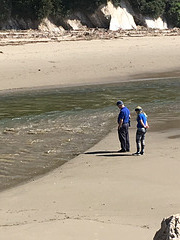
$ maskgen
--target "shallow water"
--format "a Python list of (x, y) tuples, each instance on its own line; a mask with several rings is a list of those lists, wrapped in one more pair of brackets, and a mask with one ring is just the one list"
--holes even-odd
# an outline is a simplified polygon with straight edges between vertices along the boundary
[(116, 119), (119, 111), (115, 104), (118, 99), (122, 99), (132, 112), (132, 125), (135, 126), (135, 119), (134, 108), (138, 105), (142, 105), (149, 117), (149, 121), (153, 129), (157, 129), (167, 128), (167, 121), (170, 122), (169, 127), (178, 127), (180, 115), (180, 79), (167, 79), (165, 80), (157, 80), (142, 82), (137, 82), (91, 86), (42, 90), (37, 90), (22, 92), (1, 94), (0, 97), (0, 161), (0, 190), (10, 187), (56, 168), (73, 157), (83, 152), (93, 145), (108, 133), (112, 128), (116, 127)]

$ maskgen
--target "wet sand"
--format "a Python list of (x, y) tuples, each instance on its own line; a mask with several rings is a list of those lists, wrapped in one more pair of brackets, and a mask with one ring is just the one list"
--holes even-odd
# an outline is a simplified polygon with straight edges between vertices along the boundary
[(131, 144), (131, 153), (121, 154), (116, 152), (119, 147), (116, 130), (113, 131), (95, 146), (46, 176), (42, 177), (31, 182), (3, 192), (1, 193), (0, 204), (0, 232), (3, 239), (8, 240), (15, 239), (20, 240), (25, 238), (35, 240), (52, 238), (55, 240), (60, 238), (68, 240), (73, 239), (96, 239), (111, 240), (125, 239), (130, 240), (134, 239), (151, 240), (158, 229), (163, 218), (179, 212), (180, 207), (179, 180), (180, 156), (179, 143), (175, 137), (180, 131), (176, 130), (157, 132), (148, 131), (146, 142), (146, 154), (143, 156), (132, 156), (131, 154), (135, 149), (134, 137), (135, 135), (135, 128), (131, 128), (130, 132)]
[[(55, 239), (72, 240), (89, 240), (96, 239), (110, 240), (126, 239), (151, 240), (158, 229), (163, 218), (179, 212), (180, 207), (179, 180), (180, 156), (178, 136), (180, 130), (172, 129), (159, 132), (148, 131), (147, 138), (146, 155), (138, 157), (128, 154), (120, 154), (116, 152), (119, 148), (116, 130), (114, 130), (95, 146), (49, 174), (24, 184), (0, 193), (0, 235), (3, 240), (37, 240)], [(136, 78), (159, 77), (170, 76), (173, 71), (175, 76), (179, 76), (180, 50), (180, 37), (159, 37), (157, 38), (130, 38), (111, 41), (71, 42), (26, 45), (22, 46), (11, 46), (1, 47), (2, 54), (0, 54), (1, 67), (0, 90), (31, 87), (66, 86), (111, 82), (110, 81), (127, 81)], [(135, 129), (131, 128), (130, 134), (131, 140), (131, 153), (135, 152)]]

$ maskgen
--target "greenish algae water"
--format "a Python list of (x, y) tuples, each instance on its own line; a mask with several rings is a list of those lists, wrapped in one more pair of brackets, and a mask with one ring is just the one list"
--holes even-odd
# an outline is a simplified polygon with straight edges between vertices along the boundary
[(68, 88), (34, 90), (30, 91), (9, 93), (1, 93), (0, 98), (0, 179), (0, 191), (7, 188), (26, 181), (56, 168), (91, 147), (101, 139), (116, 126), (116, 121), (119, 111), (115, 104), (118, 99), (123, 100), (125, 104), (131, 111), (132, 126), (135, 127), (136, 119), (134, 108), (138, 105), (142, 106), (148, 115), (151, 130), (160, 130), (175, 127), (179, 127), (180, 111), (180, 79), (159, 79), (159, 80), (100, 85)]

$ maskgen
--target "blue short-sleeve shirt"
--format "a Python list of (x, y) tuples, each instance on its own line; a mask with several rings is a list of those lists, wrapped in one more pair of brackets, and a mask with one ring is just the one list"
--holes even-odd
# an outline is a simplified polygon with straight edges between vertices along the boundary
[(137, 128), (144, 128), (141, 123), (140, 121), (142, 120), (144, 124), (145, 125), (146, 125), (147, 119), (146, 115), (144, 113), (140, 113), (139, 115), (138, 113), (137, 120)]
[(124, 124), (129, 123), (130, 112), (128, 108), (127, 107), (123, 107), (120, 112), (118, 116), (118, 124), (120, 121), (120, 119), (123, 119), (123, 122)]

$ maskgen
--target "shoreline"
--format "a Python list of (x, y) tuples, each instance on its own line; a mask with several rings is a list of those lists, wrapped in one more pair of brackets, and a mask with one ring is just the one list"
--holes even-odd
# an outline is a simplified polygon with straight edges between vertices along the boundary
[[(59, 239), (60, 236), (67, 240), (74, 239), (92, 239), (92, 234), (97, 233), (98, 238), (106, 240), (112, 239), (115, 240), (119, 239), (119, 235), (128, 239), (152, 239), (156, 232), (160, 227), (160, 223), (162, 219), (178, 212), (180, 205), (180, 196), (177, 192), (178, 181), (178, 165), (180, 164), (177, 160), (180, 154), (177, 141), (174, 137), (178, 133), (177, 129), (168, 131), (152, 132), (147, 132), (145, 155), (139, 157), (128, 154), (120, 154), (115, 151), (119, 146), (116, 130), (115, 128), (103, 139), (91, 148), (47, 175), (30, 182), (2, 192), (0, 202), (1, 206), (0, 231), (4, 240), (8, 239), (21, 240), (25, 235), (34, 240), (49, 239), (50, 233), (54, 240)], [(135, 128), (130, 128), (131, 152), (135, 152), (135, 140), (134, 138)], [(168, 195), (171, 188), (171, 196)], [(91, 231), (88, 230), (91, 224)]]
[[(158, 121), (157, 123), (153, 122), (149, 123), (151, 124), (151, 131), (156, 131), (154, 132), (165, 130), (168, 128), (168, 121), (164, 119), (161, 119), (161, 123)], [(7, 189), (12, 189), (12, 188), (22, 184), (25, 184), (29, 182), (33, 179), (35, 179), (47, 174), (47, 171), (43, 171), (45, 172), (41, 172), (37, 177), (37, 173), (35, 177), (32, 173), (32, 175), (31, 179), (25, 179), (24, 181), (20, 182), (18, 182), (12, 185), (2, 189), (0, 190), (3, 191)], [(174, 129), (175, 128), (179, 129), (178, 128), (178, 117), (177, 119), (173, 118), (175, 119), (171, 120), (171, 125), (170, 127)], [(87, 89), (93, 92), (95, 90), (96, 92), (96, 87), (94, 84), (93, 87), (85, 87), (86, 91)], [(149, 82), (143, 82), (143, 84), (141, 85), (150, 86), (154, 84), (152, 80), (149, 84)], [(47, 94), (48, 90), (47, 92), (45, 91), (43, 92), (41, 88), (39, 91), (35, 92), (36, 97), (38, 94), (45, 93)], [(101, 136), (97, 141), (97, 138), (95, 143), (90, 146), (92, 146), (100, 140), (104, 138), (106, 136), (102, 135)], [(103, 85), (103, 88), (107, 88), (107, 86), (115, 88), (114, 87), (117, 85)], [(13, 95), (14, 92), (9, 95), (10, 97), (12, 96), (20, 96), (22, 95), (18, 95), (19, 91), (15, 93), (17, 94), (15, 95), (15, 94)], [(175, 81), (177, 84), (179, 80), (172, 80), (173, 83)], [(161, 81), (161, 86), (163, 86), (163, 81), (167, 82), (166, 81), (166, 80)], [(127, 84), (123, 84), (123, 86), (131, 86), (130, 84), (126, 85)], [(53, 166), (48, 172), (52, 171), (54, 168)], [(82, 88), (77, 88), (79, 92), (80, 90), (81, 92)], [(72, 90), (70, 91), (76, 90), (73, 88), (69, 88)], [(23, 92), (23, 96), (25, 95), (24, 90), (22, 90)], [(86, 150), (87, 148), (81, 151), (81, 152)], [(168, 80), (168, 81), (170, 84), (172, 83)], [(63, 92), (62, 89), (59, 91)], [(99, 86), (97, 87), (100, 89), (101, 89)], [(67, 91), (69, 91), (68, 88)], [(72, 156), (71, 160), (73, 158)], [(66, 160), (66, 159), (67, 158), (63, 159)], [(58, 167), (57, 165), (56, 167)], [(117, 86), (118, 88), (118, 85)], [(84, 89), (84, 86), (83, 87)], [(151, 117), (150, 118), (151, 120)], [(3, 159), (3, 156), (2, 157)]]
[(124, 79), (121, 81), (106, 81), (100, 82), (102, 81), (94, 82), (88, 82), (84, 84), (83, 83), (75, 84), (77, 83), (72, 84), (68, 83), (69, 84), (55, 85), (39, 86), (35, 87), (31, 87), (6, 89), (0, 90), (0, 95), (3, 94), (1, 95), (8, 93), (16, 93), (21, 92), (36, 91), (57, 89), (63, 89), (77, 87), (89, 87), (99, 85), (99, 86), (104, 85), (111, 85), (121, 83), (136, 82), (151, 81), (173, 79), (180, 79), (180, 72), (178, 71), (173, 71), (171, 72), (158, 73), (157, 75), (159, 76), (158, 78), (155, 73), (154, 76), (156, 77), (152, 77), (152, 74), (150, 75), (144, 73), (142, 76), (144, 78), (140, 78), (139, 79), (140, 75), (138, 75), (134, 78), (130, 79)]
[[(78, 155), (68, 160), (64, 160), (64, 163), (62, 163), (54, 168), (50, 169), (50, 170), (40, 174), (33, 176), (29, 179), (26, 179), (26, 180), (14, 183), (14, 184), (0, 190), (0, 194), (4, 192), (13, 190), (14, 189), (38, 180), (47, 176), (57, 170), (61, 170), (61, 167), (69, 162), (73, 160), (77, 157), (89, 151), (89, 149), (92, 149), (102, 141), (108, 137), (111, 133), (116, 131), (116, 129), (114, 127), (113, 129), (109, 129), (108, 133), (100, 138), (100, 139), (96, 141), (96, 143), (89, 148), (84, 151), (84, 153), (83, 152), (78, 154)], [(150, 128), (150, 133), (155, 134), (160, 134), (162, 133), (169, 134), (171, 135), (167, 138), (174, 139), (179, 139), (180, 137), (180, 132), (178, 135), (179, 129), (179, 120), (177, 119), (171, 122), (172, 125), (169, 128), (169, 121), (167, 121), (167, 120), (157, 124), (154, 123), (156, 122), (149, 122), (151, 127)], [(131, 133), (132, 131), (136, 132), (136, 124), (134, 123), (133, 124), (130, 128)], [(170, 134), (173, 133), (177, 133), (173, 135)], [(131, 152), (130, 154), (127, 155), (131, 155)], [(118, 139), (117, 142), (119, 141)]]
[[(109, 134), (87, 151), (58, 168), (29, 182), (1, 192), (0, 205), (0, 234), (4, 240), (48, 240), (52, 238), (56, 240), (60, 237), (64, 240), (87, 240), (98, 239), (109, 240), (128, 239), (151, 240), (160, 227), (160, 223), (163, 218), (178, 212), (180, 208), (180, 195), (177, 191), (179, 183), (180, 152), (177, 137), (179, 138), (179, 129), (163, 130), (159, 132), (147, 131), (145, 155), (139, 157), (128, 154), (120, 154), (116, 152), (119, 148), (119, 143), (116, 130), (114, 128)], [(163, 76), (175, 69), (179, 78), (180, 48), (180, 37), (162, 37), (154, 38), (142, 38), (124, 39), (104, 41), (53, 43), (0, 47), (3, 52), (0, 56), (2, 71), (0, 82), (0, 94), (4, 91), (24, 91), (24, 89), (48, 88), (52, 86), (83, 86), (87, 84), (95, 85), (98, 78), (101, 84), (106, 84), (106, 80), (118, 79), (119, 84), (125, 79), (130, 83), (130, 76), (149, 76), (154, 74), (158, 75), (166, 70)], [(135, 128), (130, 128), (131, 153), (135, 152)]]

